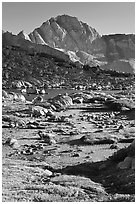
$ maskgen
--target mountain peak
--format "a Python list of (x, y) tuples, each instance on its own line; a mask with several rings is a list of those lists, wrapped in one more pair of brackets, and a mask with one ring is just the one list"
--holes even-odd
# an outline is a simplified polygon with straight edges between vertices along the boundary
[[(26, 47), (31, 47), (38, 52), (44, 52), (56, 57), (63, 58), (63, 53), (65, 60), (70, 59), (73, 61), (79, 61), (84, 64), (87, 64), (93, 66), (97, 65), (110, 68), (115, 70), (122, 66), (123, 66), (122, 71), (124, 71), (124, 69), (128, 70), (132, 72), (131, 67), (134, 67), (135, 49), (135, 35), (129, 34), (128, 35), (122, 34), (118, 34), (104, 35), (101, 37), (97, 31), (86, 23), (78, 20), (78, 18), (64, 14), (56, 17), (52, 17), (41, 25), (40, 27), (36, 28), (28, 36), (23, 30), (16, 36), (14, 36), (10, 33), (3, 33), (3, 43), (5, 42), (13, 45), (17, 45), (21, 44), (21, 46)], [(126, 60), (128, 61), (121, 61)]]
[(29, 36), (32, 42), (35, 43), (39, 44), (41, 42), (45, 43), (54, 48), (63, 49), (67, 51), (72, 51), (74, 52), (80, 50), (87, 52), (91, 55), (92, 50), (91, 45), (94, 40), (100, 37), (100, 36), (96, 30), (85, 23), (84, 24), (81, 20), (80, 22), (77, 17), (70, 16), (65, 14), (61, 15), (56, 16), (58, 17), (53, 17), (48, 20), (41, 25), (40, 27), (35, 29)]
[(18, 35), (20, 37), (26, 40), (27, 40), (31, 41), (29, 37), (24, 31), (25, 30), (23, 30), (19, 32)]
[(56, 17), (54, 18), (57, 20), (61, 18), (66, 19), (77, 19), (78, 21), (78, 18), (74, 16), (71, 16), (67, 14), (61, 14), (63, 15), (59, 15)]

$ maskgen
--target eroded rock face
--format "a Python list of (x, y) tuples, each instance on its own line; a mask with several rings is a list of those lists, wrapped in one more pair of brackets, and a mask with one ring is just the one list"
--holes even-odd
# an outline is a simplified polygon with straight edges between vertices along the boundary
[(102, 38), (105, 42), (106, 46), (106, 57), (108, 62), (114, 61), (120, 59), (131, 59), (135, 57), (135, 36), (132, 34), (127, 35), (123, 34), (117, 34), (113, 35), (106, 35), (102, 36)]
[(30, 41), (30, 39), (28, 35), (22, 30), (18, 35), (20, 37)]
[[(33, 42), (39, 44), (40, 42), (41, 37), (45, 43), (45, 44), (49, 44), (51, 47), (55, 47), (62, 48), (62, 49), (75, 51), (82, 50), (87, 52), (91, 52), (92, 48), (91, 44), (93, 40), (100, 37), (97, 31), (93, 28), (92, 28), (88, 25), (87, 24), (80, 21), (75, 17), (72, 17), (67, 15), (64, 15), (60, 16), (55, 17), (57, 18), (52, 18), (47, 21), (40, 26), (40, 27), (36, 29), (31, 33), (29, 35), (32, 41)], [(38, 37), (39, 34), (39, 39)]]
[(29, 40), (25, 38), (23, 34), (15, 35), (14, 35), (11, 33), (7, 32), (3, 34), (2, 38), (2, 42), (3, 46), (12, 46), (19, 47), (23, 49), (28, 51), (30, 55), (31, 54), (40, 53), (44, 53), (63, 60), (68, 61), (69, 61), (69, 56), (62, 51), (55, 49), (48, 45), (43, 43), (42, 39), (39, 39), (39, 35), (37, 34), (36, 38), (40, 40), (38, 42), (37, 44), (33, 43), (31, 36), (30, 38), (32, 41), (32, 42)]
[[(38, 44), (45, 44), (55, 48), (61, 49), (65, 52), (73, 52), (74, 57), (70, 56), (76, 60), (76, 59), (85, 64), (89, 64), (91, 66), (99, 65), (102, 66), (106, 65), (104, 68), (112, 69), (120, 71), (119, 68), (119, 64), (123, 67), (121, 71), (130, 72), (134, 72), (134, 68), (135, 48), (135, 36), (132, 34), (127, 35), (123, 34), (105, 35), (101, 37), (97, 31), (93, 28), (87, 24), (79, 20), (75, 17), (70, 16), (66, 15), (61, 15), (54, 18), (52, 18), (45, 22), (38, 28), (36, 28), (33, 32), (29, 34), (29, 36), (32, 42)], [(127, 61), (118, 61), (122, 59)]]

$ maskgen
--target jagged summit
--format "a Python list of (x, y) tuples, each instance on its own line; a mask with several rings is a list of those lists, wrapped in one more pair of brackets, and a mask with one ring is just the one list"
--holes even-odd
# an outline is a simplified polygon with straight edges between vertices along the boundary
[(18, 35), (20, 37), (27, 40), (31, 41), (29, 37), (24, 31), (25, 30), (23, 30), (19, 32)]
[(64, 49), (67, 51), (75, 51), (82, 50), (91, 54), (92, 51), (91, 46), (93, 40), (100, 37), (100, 36), (96, 30), (85, 23), (82, 22), (78, 20), (78, 18), (67, 15), (58, 15), (60, 16), (50, 18), (50, 19), (43, 23), (40, 27), (35, 29), (34, 31), (29, 34), (29, 36), (32, 42), (39, 44), (42, 42), (43, 43), (49, 44), (51, 47)]

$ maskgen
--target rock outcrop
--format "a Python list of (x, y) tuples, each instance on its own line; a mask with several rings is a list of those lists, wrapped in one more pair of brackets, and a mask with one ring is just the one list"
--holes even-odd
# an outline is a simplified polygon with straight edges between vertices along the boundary
[(31, 41), (28, 35), (22, 30), (18, 35), (20, 37), (26, 40), (27, 40)]
[(52, 47), (56, 48), (61, 48), (67, 50), (75, 51), (82, 50), (91, 53), (92, 48), (91, 44), (95, 39), (100, 37), (97, 31), (93, 28), (92, 28), (88, 25), (87, 24), (80, 21), (75, 17), (70, 16), (66, 15), (61, 15), (63, 16), (57, 16), (56, 18), (52, 18), (47, 21), (44, 23), (38, 28), (36, 28), (31, 34), (30, 32), (29, 36), (33, 43), (41, 44), (41, 39), (46, 44), (50, 45)]
[[(43, 53), (66, 61), (69, 61), (70, 59), (68, 55), (61, 51), (53, 48), (45, 44), (43, 46), (42, 42), (41, 44), (37, 44), (33, 43), (30, 41), (25, 39), (24, 35), (20, 34), (18, 35), (14, 35), (11, 33), (7, 32), (3, 34), (2, 38), (2, 42), (3, 46), (12, 46), (19, 47), (23, 49), (28, 51), (31, 54), (39, 53)], [(24, 37), (21, 37), (22, 36)]]

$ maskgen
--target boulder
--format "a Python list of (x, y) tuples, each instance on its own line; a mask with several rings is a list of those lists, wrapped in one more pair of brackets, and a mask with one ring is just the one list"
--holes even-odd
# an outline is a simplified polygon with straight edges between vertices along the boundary
[(82, 104), (83, 102), (83, 98), (81, 97), (82, 98), (78, 97), (73, 99), (73, 103)]
[(19, 93), (10, 92), (8, 95), (8, 98), (11, 100), (18, 102), (26, 102), (26, 100), (25, 96)]
[(17, 140), (17, 139), (12, 138), (8, 138), (4, 144), (8, 145), (14, 149), (18, 149), (20, 146)]
[(15, 98), (14, 100), (18, 102), (26, 102), (26, 99), (24, 95), (18, 93), (16, 94), (17, 96), (16, 100)]
[(132, 167), (132, 162), (133, 158), (131, 157), (126, 157), (123, 162), (120, 162), (117, 166), (118, 168), (123, 169), (128, 169)]
[(49, 108), (46, 114), (46, 115), (50, 117), (54, 116), (54, 112), (50, 109)]
[(112, 144), (110, 147), (110, 149), (118, 149), (119, 148), (117, 144)]
[(50, 170), (46, 169), (45, 168), (43, 176), (49, 177), (53, 175), (53, 174)]
[(121, 149), (114, 153), (110, 158), (111, 161), (113, 161), (117, 163), (117, 168), (122, 169), (131, 169), (129, 168), (134, 169), (135, 167), (135, 139), (128, 147), (124, 148)]
[(54, 134), (52, 133), (47, 133), (43, 131), (39, 131), (38, 134), (40, 137), (40, 139), (44, 141), (45, 143), (50, 144), (56, 144), (56, 141), (54, 139)]
[(35, 87), (29, 87), (27, 90), (27, 94), (38, 94), (39, 92), (39, 90)]
[(12, 88), (19, 89), (23, 86), (24, 86), (24, 85), (23, 81), (16, 81), (12, 82)]
[(48, 109), (38, 106), (34, 106), (36, 107), (32, 107), (30, 110), (31, 116), (35, 117), (46, 116), (47, 112), (48, 114)]
[(53, 98), (49, 100), (50, 103), (55, 106), (57, 110), (62, 110), (73, 104), (72, 99), (69, 95), (68, 97), (68, 94), (63, 94), (65, 95), (60, 94), (58, 95)]
[(91, 92), (83, 91), (84, 92), (74, 93), (73, 93), (69, 95), (72, 99), (74, 103), (92, 103), (96, 101), (105, 101), (105, 96), (100, 94)]
[(24, 83), (25, 87), (30, 88), (32, 87), (32, 84), (26, 81), (24, 81)]
[(43, 102), (43, 97), (42, 96), (38, 96), (36, 97), (32, 100), (33, 105), (34, 104), (38, 104), (37, 103)]

